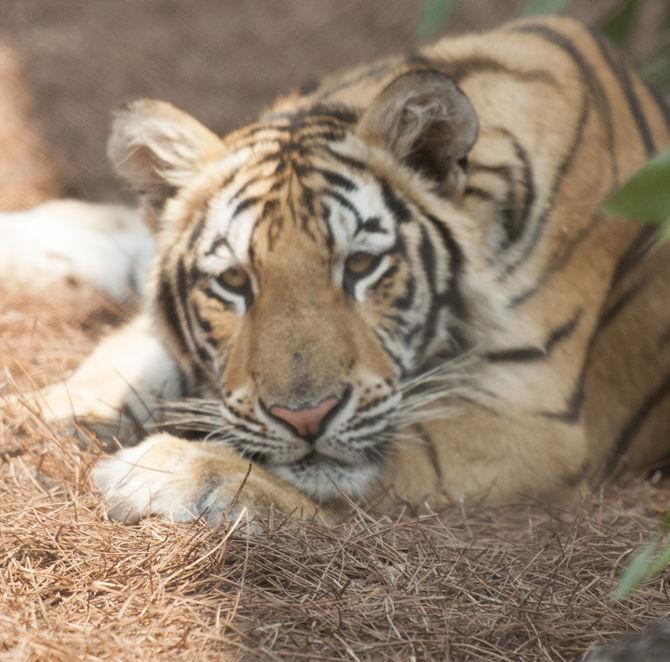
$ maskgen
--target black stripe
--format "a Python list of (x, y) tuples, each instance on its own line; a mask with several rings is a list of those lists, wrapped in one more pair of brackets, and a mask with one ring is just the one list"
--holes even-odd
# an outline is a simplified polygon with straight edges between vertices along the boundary
[(308, 156), (315, 147), (322, 149), (324, 142), (342, 142), (348, 134), (344, 130), (338, 131), (315, 131), (308, 134), (305, 134), (300, 137), (299, 150), (294, 143), (293, 149), (302, 155)]
[(592, 32), (594, 40), (597, 44), (601, 54), (618, 82), (626, 99), (630, 111), (645, 149), (647, 157), (651, 157), (656, 151), (655, 143), (648, 123), (639, 100), (635, 92), (633, 82), (627, 64), (618, 53), (613, 53), (612, 49), (602, 35)]
[(658, 226), (648, 223), (643, 225), (641, 229), (618, 260), (613, 273), (611, 281), (610, 290), (622, 281), (641, 263), (655, 244), (659, 237), (659, 231)]
[(379, 330), (373, 328), (372, 330), (380, 344), (382, 348), (386, 354), (391, 360), (394, 365), (398, 370), (401, 376), (404, 376), (406, 373), (405, 367), (402, 362), (399, 356), (398, 356), (387, 346), (383, 336), (377, 331)]
[(405, 293), (400, 297), (396, 298), (391, 305), (398, 310), (408, 310), (413, 306), (416, 293), (416, 282), (413, 276), (410, 274), (407, 281)]
[[(232, 201), (237, 199), (243, 195), (250, 186), (260, 179), (257, 175), (249, 179), (237, 189), (233, 195), (230, 199)], [(263, 157), (256, 165), (260, 165), (270, 161), (273, 161), (280, 157), (275, 151)]]
[(557, 344), (571, 336), (578, 326), (583, 314), (583, 308), (578, 308), (572, 317), (562, 325), (552, 330), (545, 343), (545, 349), (549, 354)]
[(456, 241), (447, 225), (440, 220), (422, 210), (423, 215), (440, 237), (442, 245), (450, 260), (448, 282), (444, 285), (443, 296), (443, 304), (447, 305), (456, 316), (464, 321), (469, 317), (468, 311), (460, 290), (460, 283), (465, 261), (464, 255), (460, 246)]
[(357, 190), (357, 185), (350, 179), (341, 174), (328, 169), (314, 167), (313, 170), (321, 175), (330, 185), (345, 189), (346, 191), (351, 192)]
[(548, 358), (548, 354), (544, 349), (536, 347), (519, 347), (509, 349), (490, 352), (486, 353), (483, 357), (488, 361), (493, 363), (504, 362), (534, 362)]
[(663, 403), (663, 402), (670, 393), (670, 377), (667, 377), (643, 402), (636, 412), (627, 422), (613, 445), (613, 451), (608, 460), (605, 469), (605, 475), (608, 476), (612, 474), (617, 467), (621, 458), (631, 446), (636, 436), (657, 407)]
[(337, 202), (351, 213), (354, 217), (356, 221), (356, 232), (363, 225), (363, 219), (357, 209), (348, 199), (338, 192), (333, 190), (324, 190), (321, 194), (331, 198)]
[(332, 149), (330, 146), (326, 146), (325, 151), (331, 156), (340, 162), (349, 167), (353, 170), (359, 171), (368, 169), (366, 163), (352, 157), (342, 154), (337, 151)]
[(188, 242), (188, 248), (189, 250), (193, 249), (202, 232), (206, 221), (206, 217), (204, 213), (202, 213), (199, 218), (192, 230)]
[(181, 323), (176, 306), (176, 300), (171, 286), (164, 273), (159, 281), (157, 301), (159, 313), (160, 312), (177, 342), (180, 351), (183, 356), (188, 356), (190, 353), (188, 344), (181, 327)]
[(491, 362), (533, 362), (547, 359), (558, 344), (572, 335), (578, 326), (584, 311), (580, 307), (571, 318), (550, 332), (542, 347), (519, 347), (489, 352), (484, 355), (485, 359)]
[[(374, 424), (384, 420), (388, 414), (387, 410), (380, 413), (379, 414), (362, 418), (351, 424), (343, 431), (346, 433), (350, 433), (354, 432), (359, 431), (364, 428), (373, 426)], [(360, 410), (355, 413), (358, 414)]]
[(436, 275), (436, 269), (435, 254), (432, 242), (425, 227), (421, 224), (420, 229), (421, 238), (419, 250), (423, 269), (430, 289), (431, 295), (435, 295), (437, 290), (435, 279)]
[(594, 347), (604, 331), (635, 298), (645, 284), (644, 281), (624, 292), (602, 311), (588, 341), (583, 362), (571, 395), (569, 397), (564, 410), (557, 412), (541, 412), (541, 416), (569, 423), (577, 423), (581, 414), (581, 409), (585, 396), (586, 377), (592, 361)]
[(322, 202), (322, 219), (324, 226), (326, 230), (326, 245), (329, 252), (332, 252), (335, 244), (334, 236), (331, 224), (331, 212), (330, 207), (326, 204)]
[(423, 335), (418, 351), (419, 355), (423, 353), (435, 337), (436, 331), (436, 325), (442, 305), (437, 295), (435, 253), (431, 240), (425, 227), (420, 225), (421, 240), (419, 250), (422, 268), (425, 274), (430, 295), (430, 306), (426, 317), (425, 317), (422, 331)]
[(377, 216), (373, 216), (365, 219), (359, 230), (371, 234), (388, 234), (388, 232), (385, 228), (381, 227), (381, 219)]
[(309, 136), (313, 130), (325, 129), (340, 134), (344, 133), (345, 128), (343, 124), (350, 124), (339, 119), (347, 114), (343, 110), (341, 114), (333, 108), (332, 113), (326, 114), (324, 105), (320, 107), (325, 111), (320, 114), (310, 112), (310, 109), (304, 110), (295, 110), (271, 113), (262, 117), (263, 121), (271, 125), (278, 122), (281, 129), (285, 129), (291, 136), (302, 133)]
[[(230, 137), (235, 139), (235, 145), (238, 151), (257, 142), (259, 133), (268, 133), (270, 136), (261, 140), (269, 142), (278, 140), (290, 131), (288, 124), (282, 124), (256, 123), (243, 128), (233, 133)], [(228, 138), (223, 142), (228, 144)], [(264, 122), (269, 122), (266, 117)]]
[(637, 295), (646, 284), (646, 280), (637, 283), (633, 286), (622, 292), (604, 311), (601, 315), (595, 330), (599, 335), (604, 330)]
[(460, 280), (464, 263), (464, 257), (460, 247), (453, 237), (447, 226), (438, 219), (422, 210), (423, 217), (438, 234), (445, 253), (449, 258), (448, 273), (448, 281), (441, 286), (436, 280), (435, 261), (435, 248), (423, 224), (421, 226), (422, 239), (420, 249), (423, 265), (427, 276), (431, 297), (430, 307), (424, 325), (424, 332), (422, 340), (417, 350), (419, 354), (424, 352), (435, 337), (441, 309), (445, 308), (450, 311), (454, 319), (452, 324), (448, 330), (452, 339), (461, 351), (467, 346), (467, 341), (462, 336), (458, 323), (468, 319), (469, 313), (467, 306), (460, 290)]
[(360, 111), (353, 107), (340, 104), (327, 105), (320, 103), (309, 108), (304, 112), (309, 116), (313, 116), (321, 118), (325, 117), (334, 119), (345, 124), (356, 124), (360, 116)]
[(211, 338), (210, 335), (213, 329), (213, 328), (210, 322), (202, 316), (198, 308), (194, 306), (193, 310), (194, 316), (198, 325), (205, 333), (208, 337), (208, 339), (212, 344), (217, 345), (215, 339)]
[(516, 224), (506, 228), (509, 244), (516, 242), (523, 233), (530, 219), (531, 212), (536, 199), (536, 190), (534, 180), (534, 175), (530, 157), (526, 150), (510, 132), (504, 131), (512, 143), (515, 155), (522, 165), (522, 173), (525, 190), (523, 205), (519, 213), (516, 214)]
[(206, 351), (199, 343), (195, 334), (189, 304), (190, 289), (186, 270), (183, 259), (184, 258), (180, 258), (177, 264), (177, 274), (176, 280), (177, 290), (176, 294), (179, 301), (186, 328), (183, 332), (185, 337), (190, 340), (192, 348), (203, 367), (207, 369), (209, 365), (210, 358)]
[[(474, 190), (480, 199), (494, 199), (497, 205), (496, 214), (497, 223), (502, 227), (505, 237), (501, 244), (500, 248), (507, 248), (517, 240), (521, 234), (527, 220), (525, 213), (519, 218), (515, 195), (516, 189), (513, 168), (507, 164), (493, 165), (471, 162), (468, 168), (468, 175), (474, 175), (481, 173), (495, 175), (504, 181), (506, 189), (505, 198), (500, 209), (500, 200), (495, 198), (490, 192), (475, 186), (465, 190), (465, 195)], [(506, 136), (512, 138), (513, 144), (523, 151), (525, 156), (525, 152), (511, 136), (510, 132), (505, 132)], [(519, 150), (516, 155), (519, 156)]]
[(667, 99), (659, 89), (654, 85), (648, 82), (643, 81), (647, 87), (649, 92), (654, 99), (659, 111), (665, 122), (667, 130), (670, 134), (670, 106)]
[(590, 113), (590, 108), (588, 101), (584, 99), (572, 141), (559, 166), (543, 211), (532, 228), (530, 239), (523, 248), (517, 258), (505, 267), (503, 277), (509, 276), (520, 266), (525, 262), (539, 242), (546, 226), (553, 211), (554, 203), (565, 178), (573, 164), (577, 156), (584, 132)]
[(552, 85), (558, 88), (560, 85), (556, 78), (549, 69), (535, 69), (523, 70), (510, 67), (494, 57), (479, 55), (473, 55), (460, 60), (451, 60), (420, 58), (415, 58), (410, 62), (423, 69), (436, 70), (448, 76), (458, 83), (462, 83), (465, 79), (477, 75), (491, 73), (533, 83), (542, 82)]
[(411, 217), (408, 206), (398, 197), (389, 184), (383, 177), (378, 179), (381, 190), (383, 201), (391, 214), (398, 223), (404, 223), (409, 221)]
[(257, 203), (261, 199), (257, 196), (252, 196), (240, 201), (233, 212), (231, 219), (236, 217), (242, 212)]
[(430, 461), (435, 472), (438, 484), (438, 489), (443, 492), (444, 477), (444, 473), (439, 459), (439, 455), (436, 448), (435, 443), (430, 435), (423, 426), (418, 425), (419, 435), (424, 443), (423, 445), (430, 459)]

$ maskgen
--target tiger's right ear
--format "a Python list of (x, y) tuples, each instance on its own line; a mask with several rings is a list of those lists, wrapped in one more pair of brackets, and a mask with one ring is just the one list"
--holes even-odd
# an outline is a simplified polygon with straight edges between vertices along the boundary
[(117, 173), (129, 183), (140, 196), (142, 205), (149, 224), (155, 227), (165, 202), (179, 188), (187, 184), (219, 150), (222, 144), (218, 137), (189, 115), (166, 102), (150, 100), (140, 100), (126, 106), (115, 113), (108, 145), (108, 154)]
[(464, 171), (468, 155), (478, 137), (479, 123), (476, 112), (469, 99), (451, 78), (441, 72), (430, 70), (415, 70), (403, 73), (387, 85), (364, 113), (359, 125), (359, 134), (367, 141), (390, 152), (399, 162), (422, 175), (444, 193), (457, 193), (464, 183)]

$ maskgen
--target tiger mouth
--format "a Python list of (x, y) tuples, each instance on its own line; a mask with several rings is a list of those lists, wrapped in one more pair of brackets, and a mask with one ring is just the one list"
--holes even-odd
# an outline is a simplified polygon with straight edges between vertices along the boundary
[(159, 412), (159, 421), (152, 427), (157, 430), (166, 431), (191, 440), (215, 444), (225, 444), (236, 450), (243, 457), (251, 462), (271, 468), (292, 468), (300, 470), (312, 467), (329, 467), (346, 471), (352, 471), (364, 466), (380, 465), (389, 444), (387, 440), (395, 428), (393, 421), (389, 419), (385, 429), (371, 432), (369, 442), (363, 447), (349, 447), (346, 439), (338, 440), (337, 435), (321, 438), (318, 444), (305, 448), (303, 453), (299, 454), (295, 445), (291, 449), (292, 442), (285, 440), (281, 448), (275, 450), (258, 448), (253, 441), (226, 429), (226, 419), (222, 415), (222, 400), (197, 398), (186, 398), (179, 401), (164, 403)]
[(241, 448), (238, 449), (242, 456), (260, 465), (270, 468), (294, 468), (305, 469), (311, 467), (324, 466), (326, 465), (344, 470), (351, 470), (362, 464), (374, 464), (374, 461), (369, 459), (365, 462), (349, 460), (322, 452), (316, 449), (311, 449), (299, 458), (289, 460), (284, 462), (273, 460), (270, 453), (262, 453), (252, 449), (248, 449)]
[(278, 463), (269, 461), (263, 462), (268, 466), (278, 466), (291, 468), (305, 468), (313, 466), (329, 465), (343, 469), (352, 469), (355, 465), (354, 463), (334, 456), (323, 453), (315, 449), (313, 449), (299, 459), (283, 463)]

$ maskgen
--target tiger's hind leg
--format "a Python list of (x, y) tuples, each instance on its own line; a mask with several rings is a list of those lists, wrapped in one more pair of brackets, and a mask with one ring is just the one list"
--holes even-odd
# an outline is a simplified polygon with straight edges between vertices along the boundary
[(452, 503), (482, 500), (492, 503), (514, 502), (524, 498), (539, 499), (569, 509), (587, 486), (588, 470), (588, 449), (583, 428), (580, 422), (566, 422), (510, 406), (491, 407), (468, 402), (448, 418), (434, 420), (415, 427), (389, 457), (384, 483), (390, 488), (390, 495), (415, 505), (426, 503), (439, 507)]
[(53, 200), (26, 211), (0, 213), (0, 279), (3, 289), (40, 295), (51, 291), (52, 286), (65, 285), (77, 287), (85, 293), (96, 291), (117, 302), (123, 302), (129, 295), (142, 293), (154, 247), (153, 237), (142, 221), (137, 210), (117, 205), (95, 204), (71, 200)]

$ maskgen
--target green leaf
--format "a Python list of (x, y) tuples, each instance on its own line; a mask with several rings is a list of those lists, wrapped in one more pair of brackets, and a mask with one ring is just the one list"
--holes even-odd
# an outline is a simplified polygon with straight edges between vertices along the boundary
[(665, 570), (665, 569), (670, 563), (670, 542), (666, 542), (665, 547), (659, 551), (654, 561), (650, 566), (648, 570), (647, 577), (650, 579)]
[(670, 150), (656, 156), (644, 166), (626, 183), (605, 202), (604, 209), (615, 216), (634, 219), (664, 222), (670, 217)]
[(570, 4), (570, 0), (529, 0), (522, 10), (522, 15), (532, 15), (547, 14), (560, 13)]
[(658, 51), (650, 58), (644, 62), (640, 68), (644, 78), (662, 87), (670, 85), (670, 40), (667, 45)]
[(647, 579), (649, 570), (653, 557), (656, 544), (657, 543), (653, 542), (648, 544), (635, 554), (629, 563), (612, 595), (612, 600), (621, 600), (627, 597)]
[(416, 31), (419, 38), (424, 39), (434, 36), (441, 27), (445, 24), (461, 3), (461, 0), (424, 0), (420, 14)]
[(644, 0), (622, 0), (601, 26), (602, 32), (612, 41), (620, 46), (627, 43), (636, 24), (640, 8)]
[(664, 243), (670, 241), (670, 216), (661, 224), (661, 230), (659, 238), (659, 243)]

